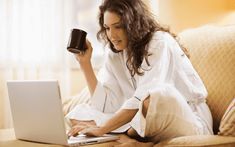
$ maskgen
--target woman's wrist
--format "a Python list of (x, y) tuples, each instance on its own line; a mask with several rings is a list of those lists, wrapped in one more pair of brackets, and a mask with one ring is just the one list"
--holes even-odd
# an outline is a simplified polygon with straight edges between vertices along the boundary
[(81, 61), (79, 62), (80, 64), (81, 69), (84, 70), (89, 67), (93, 66), (92, 65), (90, 60), (86, 61)]
[(107, 128), (109, 127), (103, 126), (98, 127), (100, 128), (100, 130), (102, 133), (103, 134), (109, 133), (111, 131)]

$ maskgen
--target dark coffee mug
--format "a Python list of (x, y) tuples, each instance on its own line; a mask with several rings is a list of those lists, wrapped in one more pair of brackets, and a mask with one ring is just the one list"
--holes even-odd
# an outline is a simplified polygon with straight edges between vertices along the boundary
[(80, 29), (72, 29), (70, 36), (70, 38), (67, 46), (67, 50), (73, 53), (84, 53), (86, 50), (87, 49), (86, 44), (86, 37), (87, 33), (84, 31)]

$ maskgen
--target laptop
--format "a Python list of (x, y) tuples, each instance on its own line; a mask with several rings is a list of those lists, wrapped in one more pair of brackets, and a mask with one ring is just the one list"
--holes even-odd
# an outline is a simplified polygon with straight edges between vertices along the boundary
[(54, 80), (43, 80), (38, 81), (7, 81), (8, 91), (13, 122), (15, 133), (17, 139), (46, 143), (66, 145), (70, 146), (79, 145), (83, 145), (99, 143), (104, 142), (111, 141), (119, 139), (119, 137), (114, 135), (109, 134), (99, 137), (90, 137), (83, 135), (68, 138), (66, 133), (65, 124), (64, 118), (62, 110), (62, 106), (60, 92), (58, 81)]

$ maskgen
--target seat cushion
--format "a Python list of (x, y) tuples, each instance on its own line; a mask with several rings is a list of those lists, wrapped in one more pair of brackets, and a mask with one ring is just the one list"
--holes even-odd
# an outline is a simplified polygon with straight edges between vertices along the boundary
[(228, 137), (213, 135), (196, 135), (194, 136), (187, 136), (174, 138), (169, 140), (163, 141), (155, 145), (154, 147), (171, 146), (208, 146), (225, 147), (234, 147), (235, 145), (235, 137)]
[(189, 50), (190, 54), (190, 59), (195, 68), (198, 72), (204, 83), (208, 91), (207, 102), (212, 113), (213, 120), (214, 126), (214, 133), (218, 132), (220, 121), (223, 115), (229, 104), (235, 95), (235, 33), (235, 25), (223, 26), (212, 26), (208, 25), (197, 28), (186, 30), (182, 32), (178, 35), (180, 43)]
[(219, 133), (217, 134), (224, 136), (234, 136), (235, 138), (235, 97), (232, 102), (230, 104), (222, 118), (219, 129)]

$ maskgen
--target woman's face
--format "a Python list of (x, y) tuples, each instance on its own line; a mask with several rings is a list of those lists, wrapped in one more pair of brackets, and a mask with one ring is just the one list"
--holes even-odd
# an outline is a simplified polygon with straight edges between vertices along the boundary
[(126, 49), (127, 47), (128, 42), (126, 33), (122, 25), (120, 20), (121, 20), (120, 16), (113, 12), (106, 11), (104, 14), (104, 25), (103, 23), (105, 30), (106, 28), (106, 33), (108, 37), (108, 38), (111, 42), (116, 50), (120, 51)]

